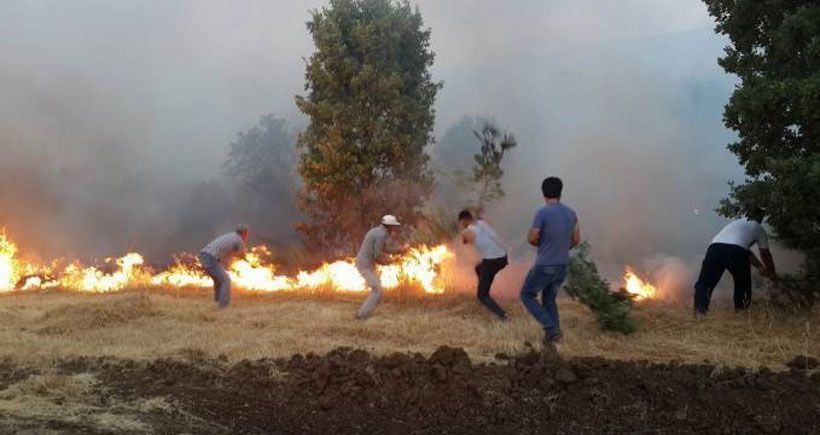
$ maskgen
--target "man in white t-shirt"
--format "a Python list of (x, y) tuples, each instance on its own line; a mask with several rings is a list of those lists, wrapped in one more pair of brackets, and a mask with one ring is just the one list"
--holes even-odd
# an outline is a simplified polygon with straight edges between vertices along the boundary
[(475, 268), (478, 279), (478, 285), (477, 296), (480, 302), (496, 315), (503, 320), (507, 320), (508, 316), (490, 295), (490, 289), (496, 275), (509, 264), (506, 249), (493, 228), (481, 219), (474, 219), (469, 210), (462, 210), (458, 216), (458, 222), (462, 229), (461, 236), (462, 242), (466, 244), (473, 244), (483, 259)]
[[(768, 235), (762, 225), (762, 213), (759, 212), (747, 219), (738, 219), (728, 224), (715, 236), (707, 250), (698, 279), (695, 285), (694, 307), (696, 315), (704, 315), (708, 310), (711, 296), (724, 271), (728, 270), (734, 279), (734, 304), (736, 310), (745, 310), (751, 303), (751, 264), (759, 269), (763, 275), (776, 281), (777, 277), (773, 260), (768, 245)], [(755, 243), (758, 248), (762, 262), (749, 250)]]

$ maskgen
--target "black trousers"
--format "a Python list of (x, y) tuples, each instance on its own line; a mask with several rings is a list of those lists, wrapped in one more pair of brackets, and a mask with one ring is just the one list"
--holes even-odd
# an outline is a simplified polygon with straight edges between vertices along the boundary
[(751, 301), (751, 277), (750, 254), (748, 250), (737, 245), (717, 243), (713, 243), (708, 247), (697, 282), (695, 284), (695, 291), (694, 304), (697, 311), (703, 313), (707, 313), (713, 290), (721, 278), (724, 271), (728, 270), (734, 279), (734, 305), (737, 310), (747, 309)]
[(490, 289), (496, 275), (500, 271), (508, 265), (507, 256), (495, 259), (485, 259), (476, 266), (475, 270), (478, 277), (478, 287), (477, 296), (480, 302), (486, 306), (491, 311), (502, 318), (506, 318), (507, 314), (505, 312), (490, 295)]

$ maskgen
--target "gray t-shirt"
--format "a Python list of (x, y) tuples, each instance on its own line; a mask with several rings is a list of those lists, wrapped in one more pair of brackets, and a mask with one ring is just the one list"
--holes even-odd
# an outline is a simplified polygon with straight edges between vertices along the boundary
[(357, 255), (356, 262), (357, 266), (371, 268), (376, 264), (384, 262), (387, 254), (390, 250), (388, 246), (389, 240), (387, 229), (382, 224), (367, 231)]
[(567, 265), (569, 261), (569, 253), (574, 227), (577, 222), (577, 216), (574, 210), (560, 202), (542, 206), (536, 213), (531, 228), (540, 230), (537, 255), (535, 264), (541, 266), (554, 266)]

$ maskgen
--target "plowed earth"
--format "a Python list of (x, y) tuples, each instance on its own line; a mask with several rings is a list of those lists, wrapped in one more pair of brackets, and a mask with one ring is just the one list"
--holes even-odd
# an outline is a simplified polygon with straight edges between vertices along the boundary
[[(428, 359), (421, 355), (397, 354), (379, 357), (353, 349), (338, 349), (324, 356), (298, 354), (288, 359), (245, 361), (234, 363), (194, 356), (182, 360), (128, 361), (104, 358), (59, 361), (56, 369), (63, 374), (91, 373), (100, 381), (95, 390), (100, 403), (121, 403), (162, 396), (172, 405), (170, 409), (145, 411), (137, 417), (156, 433), (420, 433), (791, 433), (820, 433), (820, 377), (815, 359), (797, 357), (786, 372), (720, 368), (708, 365), (655, 364), (588, 358), (563, 360), (553, 352), (533, 352), (513, 357), (498, 354), (498, 364), (474, 365), (462, 349), (441, 347)], [(14, 427), (36, 433), (47, 430), (75, 433), (105, 433), (104, 428), (63, 421), (35, 422), (18, 421)], [(0, 371), (0, 389), (35, 372), (6, 361)]]

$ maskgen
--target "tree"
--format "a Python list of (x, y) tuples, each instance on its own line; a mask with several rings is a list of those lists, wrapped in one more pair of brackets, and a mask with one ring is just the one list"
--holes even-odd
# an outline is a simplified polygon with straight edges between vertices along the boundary
[(424, 29), (421, 14), (406, 2), (398, 3), (391, 0), (331, 0), (329, 6), (314, 12), (307, 26), (316, 48), (307, 65), (305, 95), (296, 97), (297, 107), (310, 118), (310, 124), (297, 140), (300, 153), (298, 170), (303, 183), (299, 196), (299, 206), (308, 219), (297, 227), (312, 246), (347, 252), (355, 248), (363, 235), (384, 213), (392, 213), (411, 224), (420, 216), (418, 208), (429, 195), (433, 183), (425, 147), (433, 142), (434, 101), (441, 84), (433, 81), (429, 70), (435, 55), (430, 49), (430, 29)]
[(473, 132), (481, 144), (480, 152), (474, 155), (475, 164), (472, 168), (473, 173), (472, 181), (478, 185), (477, 207), (479, 211), (483, 210), (484, 204), (501, 198), (505, 195), (500, 182), (504, 172), (500, 164), (506, 152), (518, 144), (512, 134), (506, 133), (502, 136), (498, 128), (492, 122), (485, 122), (481, 130)]
[(705, 0), (710, 13), (717, 21), (716, 31), (728, 37), (731, 43), (718, 63), (729, 73), (736, 74), (741, 80), (724, 110), (725, 125), (738, 133), (739, 140), (728, 147), (739, 159), (747, 175), (745, 183), (732, 186), (731, 196), (722, 202), (720, 213), (732, 217), (751, 213), (762, 208), (779, 241), (806, 254), (805, 273), (813, 279), (820, 278), (820, 202), (813, 199), (820, 196), (820, 6), (815, 2), (791, 0), (752, 1), (748, 0)]
[(280, 199), (293, 190), (294, 173), (292, 169), (296, 161), (294, 137), (287, 129), (285, 120), (276, 117), (269, 114), (261, 117), (258, 125), (246, 131), (238, 133), (238, 137), (230, 145), (230, 150), (224, 166), (227, 174), (233, 178), (242, 186), (272, 199)]
[[(517, 145), (514, 136), (509, 133), (502, 133), (494, 120), (484, 117), (465, 117), (447, 130), (434, 150), (437, 176), (437, 192), (443, 203), (451, 205), (460, 201), (463, 207), (473, 207), (481, 209), (488, 203), (502, 198), (505, 194), (500, 183), (504, 173), (501, 163), (505, 153)], [(475, 152), (477, 138), (479, 142), (478, 153)], [(469, 165), (472, 160), (473, 166)]]
[(286, 121), (269, 114), (261, 117), (257, 125), (245, 131), (239, 132), (236, 139), (230, 144), (230, 150), (224, 165), (225, 172), (239, 185), (239, 191), (232, 194), (228, 209), (239, 215), (235, 217), (251, 225), (254, 238), (268, 243), (281, 244), (294, 238), (292, 225), (300, 218), (295, 204), (298, 179), (293, 168), (296, 163), (295, 137), (288, 129)]

